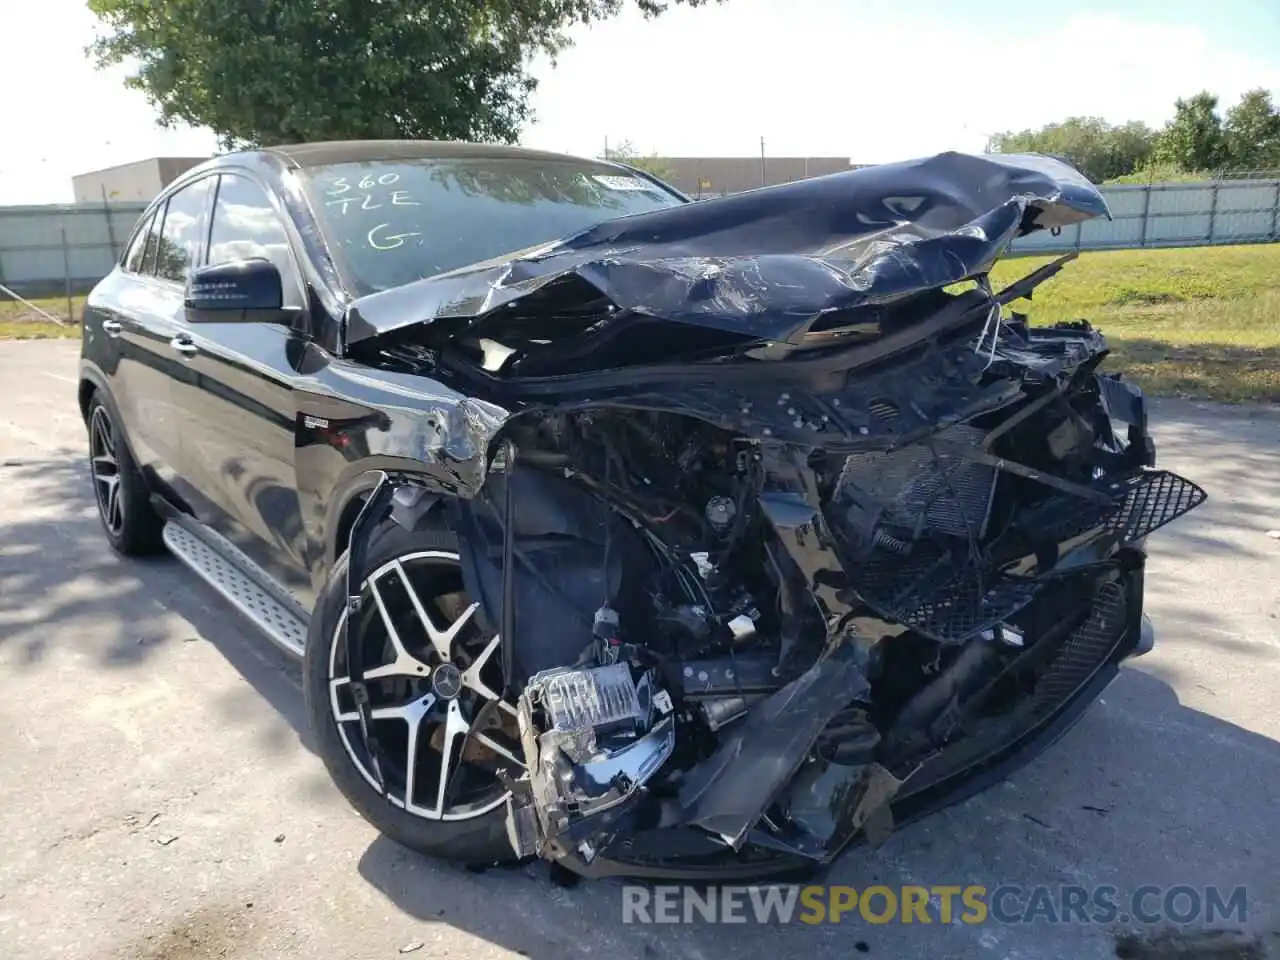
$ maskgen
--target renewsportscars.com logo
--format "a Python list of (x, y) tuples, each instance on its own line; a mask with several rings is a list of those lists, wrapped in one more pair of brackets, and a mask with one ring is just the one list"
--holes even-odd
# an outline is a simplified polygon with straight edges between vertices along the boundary
[(624, 923), (656, 924), (705, 923), (802, 923), (814, 925), (845, 922), (923, 924), (1033, 924), (1148, 924), (1234, 921), (1243, 924), (1247, 918), (1247, 888), (1144, 885), (1126, 893), (1114, 886), (1024, 886), (1008, 884), (992, 887), (973, 885), (906, 885), (898, 887), (875, 885), (860, 889), (851, 886), (795, 885), (695, 887), (675, 886), (626, 886), (622, 888), (622, 918)]

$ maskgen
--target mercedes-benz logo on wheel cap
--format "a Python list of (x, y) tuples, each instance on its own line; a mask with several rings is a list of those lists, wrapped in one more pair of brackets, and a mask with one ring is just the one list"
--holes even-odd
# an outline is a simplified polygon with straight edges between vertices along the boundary
[(462, 686), (461, 675), (457, 667), (451, 664), (442, 664), (435, 669), (432, 678), (432, 686), (435, 693), (440, 697), (446, 699), (452, 699), (460, 693)]

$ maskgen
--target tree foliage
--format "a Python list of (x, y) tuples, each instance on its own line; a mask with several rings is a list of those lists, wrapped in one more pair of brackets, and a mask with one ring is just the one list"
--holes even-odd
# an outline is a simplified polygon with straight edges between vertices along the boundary
[(654, 154), (641, 154), (630, 140), (624, 140), (618, 145), (606, 148), (604, 159), (620, 162), (644, 171), (660, 179), (665, 180), (670, 178), (673, 172), (669, 165), (661, 158)]
[[(90, 50), (100, 66), (127, 64), (132, 70), (127, 84), (147, 95), (165, 125), (184, 123), (211, 128), (226, 146), (263, 145), (328, 139), (403, 138), (513, 141), (529, 115), (528, 99), (537, 84), (528, 69), (534, 54), (555, 54), (567, 47), (567, 28), (615, 16), (630, 0), (162, 0), (87, 0), (103, 27)], [(647, 16), (658, 16), (676, 3), (697, 7), (714, 0), (631, 0)]]
[(1147, 163), (1155, 147), (1156, 133), (1143, 123), (1135, 122), (1114, 126), (1097, 117), (1073, 117), (1061, 122), (1047, 125), (1039, 129), (997, 134), (993, 139), (993, 147), (999, 152), (1035, 152), (1065, 157), (1092, 181), (1099, 182), (1130, 173)]
[(1225, 122), (1218, 114), (1218, 98), (1207, 91), (1176, 101), (1173, 118), (1158, 132), (1137, 121), (1115, 126), (1095, 117), (1075, 117), (1034, 130), (1001, 133), (993, 137), (991, 147), (998, 152), (1033, 152), (1064, 156), (1093, 181), (1137, 182), (1155, 179), (1203, 178), (1223, 169), (1280, 168), (1280, 115), (1269, 91), (1261, 88), (1249, 91), (1227, 112)]
[(1230, 166), (1245, 169), (1272, 168), (1280, 167), (1280, 114), (1274, 105), (1269, 91), (1259, 88), (1245, 93), (1237, 104), (1228, 111), (1223, 127), (1223, 145)]
[(1176, 102), (1174, 116), (1161, 133), (1156, 152), (1157, 159), (1185, 170), (1213, 169), (1220, 167), (1227, 158), (1224, 148), (1224, 139), (1221, 118), (1217, 115), (1218, 98), (1206, 90), (1186, 99), (1179, 98)]

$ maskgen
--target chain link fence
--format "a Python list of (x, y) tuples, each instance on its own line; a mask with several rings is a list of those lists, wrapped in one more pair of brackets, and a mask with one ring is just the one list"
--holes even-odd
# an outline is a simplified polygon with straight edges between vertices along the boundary
[(1211, 181), (1113, 185), (1101, 187), (1112, 214), (1112, 220), (1090, 220), (1056, 233), (1041, 232), (1019, 239), (1013, 247), (1018, 252), (1119, 249), (1271, 242), (1280, 240), (1280, 176), (1268, 179), (1223, 179)]

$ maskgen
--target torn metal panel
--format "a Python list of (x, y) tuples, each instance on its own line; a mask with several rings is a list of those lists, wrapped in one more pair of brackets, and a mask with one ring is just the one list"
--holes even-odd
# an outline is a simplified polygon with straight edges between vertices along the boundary
[(820, 318), (833, 312), (894, 303), (987, 272), (1015, 238), (1038, 229), (1056, 228), (1110, 213), (1100, 192), (1067, 163), (1036, 155), (971, 155), (947, 153), (924, 159), (849, 171), (613, 220), (509, 260), (455, 271), (357, 299), (348, 310), (346, 340), (349, 345), (421, 321), (458, 321), (463, 327), (555, 283), (578, 283), (606, 298), (614, 309), (747, 335), (763, 341), (793, 341)]
[(688, 772), (680, 793), (680, 804), (684, 811), (683, 823), (704, 829), (736, 848), (790, 780), (830, 720), (867, 689), (864, 672), (866, 653), (852, 636), (847, 641), (756, 707), (709, 758)]

